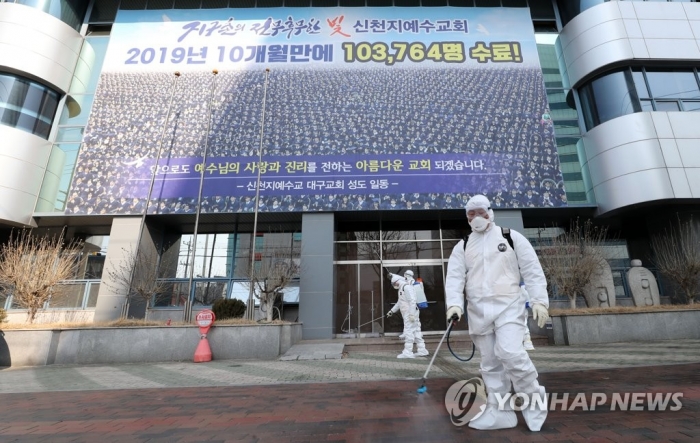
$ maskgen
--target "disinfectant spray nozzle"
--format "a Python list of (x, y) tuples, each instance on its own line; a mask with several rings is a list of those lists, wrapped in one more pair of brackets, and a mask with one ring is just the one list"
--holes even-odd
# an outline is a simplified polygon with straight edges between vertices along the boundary
[(434, 362), (440, 348), (447, 335), (450, 331), (452, 327), (458, 320), (458, 317), (455, 313), (451, 318), (446, 330), (433, 353), (433, 356), (428, 366), (422, 379), (421, 386), (417, 390), (418, 393), (424, 393), (427, 391), (427, 387), (425, 386), (425, 382), (427, 378), (429, 372)]

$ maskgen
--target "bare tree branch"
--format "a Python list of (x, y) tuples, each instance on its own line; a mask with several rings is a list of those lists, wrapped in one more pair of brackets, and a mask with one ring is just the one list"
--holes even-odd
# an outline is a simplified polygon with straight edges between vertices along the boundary
[[(154, 251), (143, 251), (136, 252), (131, 249), (122, 249), (123, 259), (113, 270), (108, 272), (110, 282), (108, 286), (114, 291), (126, 296), (127, 303), (137, 300), (144, 302), (147, 310), (153, 301), (157, 302), (171, 295), (172, 283), (162, 280), (170, 275), (170, 270), (159, 261), (159, 255)], [(127, 288), (125, 293), (124, 288)]]
[(74, 239), (64, 246), (63, 232), (57, 237), (50, 238), (46, 236), (37, 238), (31, 235), (31, 230), (23, 230), (18, 233), (14, 232), (9, 241), (0, 247), (0, 286), (13, 294), (13, 304), (28, 310), (28, 322), (32, 324), (38, 311), (43, 308), (57, 290), (57, 286), (62, 281), (74, 277), (80, 266), (82, 243)]
[(700, 236), (694, 226), (691, 219), (684, 222), (678, 217), (677, 226), (671, 226), (661, 234), (652, 237), (651, 242), (655, 257), (653, 261), (660, 272), (680, 287), (684, 293), (688, 304), (692, 304), (700, 291)]
[(245, 261), (247, 265), (244, 274), (248, 280), (243, 284), (249, 288), (252, 282), (255, 296), (261, 303), (261, 307), (266, 313), (266, 321), (272, 321), (274, 303), (281, 295), (285, 289), (299, 273), (300, 259), (300, 251), (294, 251), (291, 245), (281, 245), (266, 241), (262, 251), (255, 252), (255, 258), (253, 267), (250, 266), (250, 257)]
[(572, 221), (569, 230), (551, 238), (551, 243), (540, 248), (539, 258), (550, 287), (550, 293), (555, 287), (557, 293), (568, 295), (572, 309), (576, 308), (576, 298), (580, 296), (584, 297), (585, 288), (591, 281), (592, 277), (601, 271), (601, 264), (599, 248), (603, 246), (607, 233), (607, 227), (595, 227), (589, 219), (582, 224), (577, 219)]

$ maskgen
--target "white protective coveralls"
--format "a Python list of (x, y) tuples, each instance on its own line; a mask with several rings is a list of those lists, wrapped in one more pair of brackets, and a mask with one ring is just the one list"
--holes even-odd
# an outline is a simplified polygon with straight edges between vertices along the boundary
[[(414, 278), (414, 274), (412, 270), (406, 270), (403, 276), (406, 281), (413, 287), (415, 281)], [(405, 340), (405, 335), (403, 332), (399, 337), (400, 340)], [(419, 314), (418, 316), (418, 321), (420, 324)], [(420, 313), (420, 309), (418, 309), (418, 313)]]
[[(419, 317), (419, 312), (416, 303), (416, 296), (411, 284), (399, 275), (391, 274), (391, 282), (393, 287), (398, 290), (398, 301), (392, 308), (386, 316), (389, 317), (400, 310), (403, 318), (404, 326), (403, 334), (405, 339), (403, 352), (396, 357), (398, 358), (413, 358), (416, 356), (426, 356), (429, 354), (426, 348), (422, 335)], [(415, 341), (417, 349), (416, 355), (413, 352), (413, 347)]]
[[(446, 281), (446, 301), (448, 320), (455, 312), (460, 318), (463, 312), (465, 284), (467, 293), (467, 317), (470, 336), (481, 355), (481, 372), (488, 394), (487, 404), (484, 413), (472, 420), (468, 426), (478, 429), (498, 429), (515, 427), (517, 423), (515, 412), (508, 408), (510, 401), (505, 403), (506, 407), (499, 410), (497, 393), (503, 399), (511, 390), (511, 382), (516, 394), (527, 394), (533, 406), (533, 396), (537, 396), (537, 407), (526, 407), (522, 412), (528, 427), (533, 431), (539, 431), (546, 418), (547, 412), (544, 387), (539, 385), (535, 368), (523, 346), (526, 314), (525, 300), (520, 288), (521, 278), (527, 287), (533, 306), (533, 317), (543, 325), (547, 317), (548, 299), (545, 276), (533, 247), (523, 235), (510, 229), (514, 248), (510, 247), (500, 228), (493, 223), (494, 217), (488, 199), (482, 195), (476, 195), (467, 202), (467, 211), (472, 231), (465, 246), (462, 240), (455, 246), (449, 259)], [(472, 219), (475, 207), (482, 216), (480, 220)]]

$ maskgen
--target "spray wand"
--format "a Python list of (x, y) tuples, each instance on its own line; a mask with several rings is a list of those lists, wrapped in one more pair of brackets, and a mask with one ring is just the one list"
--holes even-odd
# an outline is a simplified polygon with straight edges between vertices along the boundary
[(361, 327), (374, 322), (383, 318), (383, 316), (380, 316), (376, 318), (360, 325), (357, 328), (359, 333), (359, 330)]
[(446, 337), (449, 333), (452, 327), (458, 320), (458, 316), (456, 314), (451, 317), (450, 322), (438, 345), (433, 354), (433, 356), (423, 376), (421, 382), (421, 386), (417, 390), (418, 393), (424, 393), (427, 391), (427, 387), (425, 385), (426, 379), (429, 372), (431, 368), (438, 353), (440, 347)]

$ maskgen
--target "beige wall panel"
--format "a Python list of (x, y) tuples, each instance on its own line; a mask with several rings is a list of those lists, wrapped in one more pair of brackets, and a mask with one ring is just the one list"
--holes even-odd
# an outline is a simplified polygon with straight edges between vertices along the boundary
[(30, 224), (37, 196), (40, 191), (46, 163), (51, 152), (51, 144), (46, 140), (18, 129), (0, 125), (0, 186), (4, 190), (0, 199), (0, 220), (7, 222), (26, 225)]
[(95, 310), (95, 322), (117, 320), (121, 314), (128, 290), (110, 277), (113, 273), (118, 273), (126, 259), (125, 254), (135, 252), (139, 244), (138, 239), (142, 217), (118, 217), (113, 219), (110, 235), (109, 250), (106, 257)]
[(20, 190), (0, 187), (0, 214), (0, 223), (5, 223), (15, 225), (32, 226), (32, 215), (36, 199), (36, 195), (29, 194)]
[(625, 2), (613, 1), (597, 5), (583, 12), (570, 21), (562, 30), (558, 38), (559, 62), (566, 72), (565, 85), (576, 87), (593, 73), (610, 66), (634, 60), (664, 59), (695, 60), (700, 59), (700, 36), (696, 31), (695, 21), (700, 17), (700, 3), (646, 2)]
[(62, 92), (67, 92), (70, 86), (74, 69), (84, 40), (80, 34), (58, 19), (37, 9), (13, 3), (0, 3), (0, 71), (18, 71), (38, 78)]

